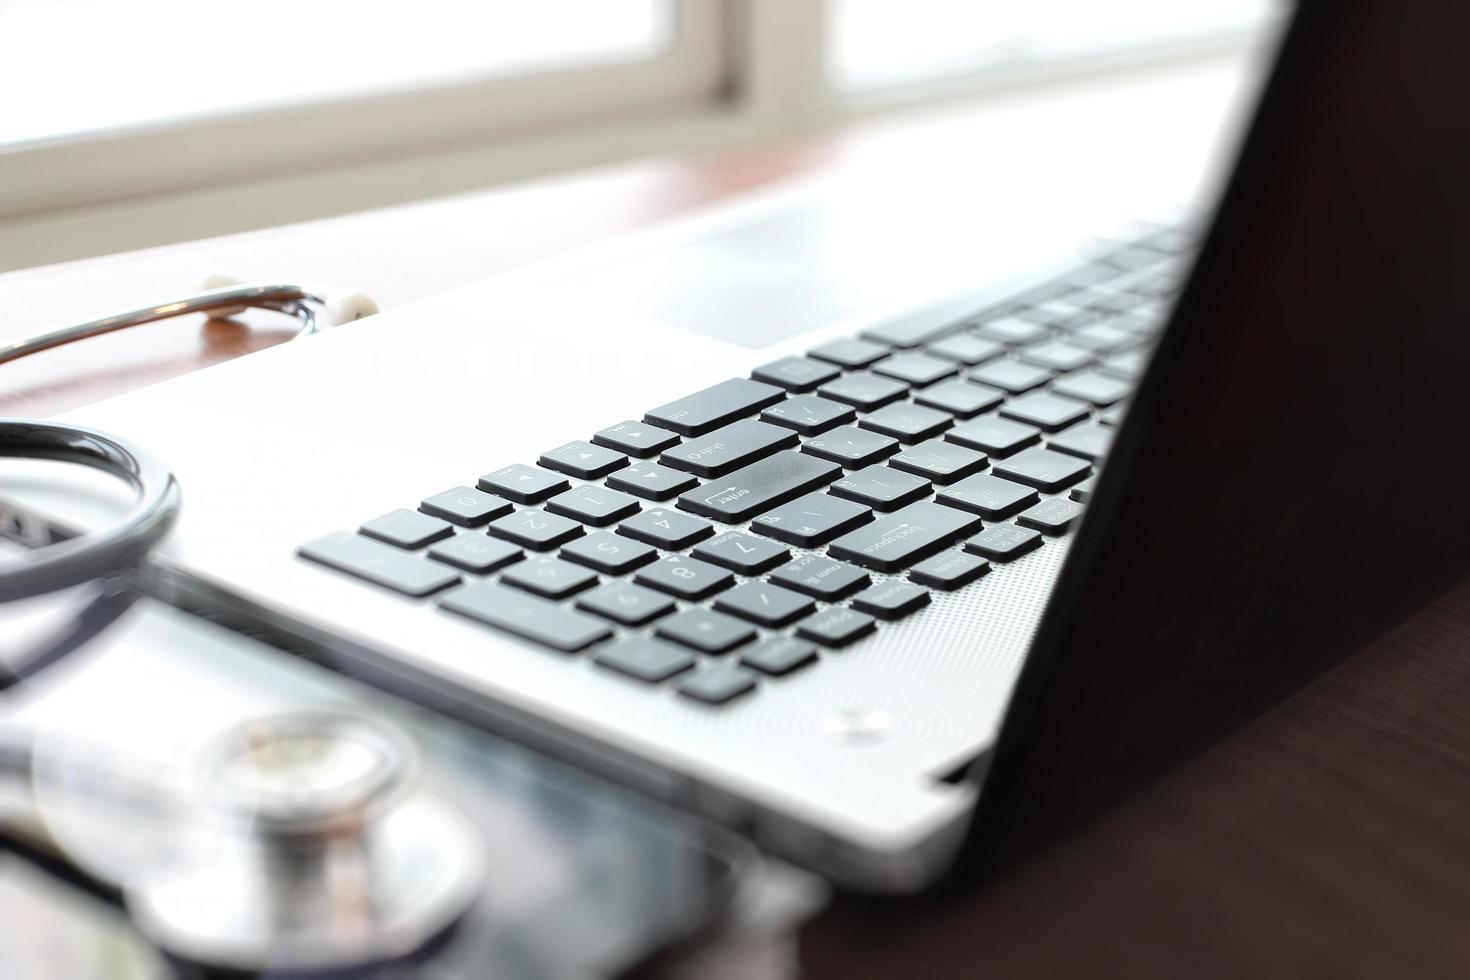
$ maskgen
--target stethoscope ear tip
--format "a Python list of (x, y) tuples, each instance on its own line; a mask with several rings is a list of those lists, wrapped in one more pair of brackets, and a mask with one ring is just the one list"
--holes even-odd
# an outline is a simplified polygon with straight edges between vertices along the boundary
[(375, 300), (361, 292), (347, 292), (334, 295), (326, 308), (327, 315), (333, 325), (340, 325), (379, 313), (379, 307)]

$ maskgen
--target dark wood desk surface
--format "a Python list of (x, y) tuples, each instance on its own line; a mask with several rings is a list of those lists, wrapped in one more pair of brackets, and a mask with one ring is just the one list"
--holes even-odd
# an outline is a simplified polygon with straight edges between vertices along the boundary
[[(962, 976), (1297, 977), (1470, 976), (1470, 586), (1467, 582), (1145, 796), (1044, 860), (959, 902), (902, 913), (840, 902), (804, 937), (804, 958), (813, 977)], [(246, 278), (346, 282), (393, 306), (789, 176), (838, 170), (857, 158), (891, 151), (904, 127), (882, 126), (832, 139), (681, 161), (651, 163), (407, 208), (0, 275), (0, 339), (145, 303), (190, 288), (202, 273), (221, 269)], [(277, 319), (251, 317), (246, 325), (181, 323), (105, 338), (7, 366), (0, 375), (0, 415), (46, 416), (287, 339)], [(1460, 501), (1427, 502), (1456, 520)], [(954, 129), (963, 134), (963, 116), (939, 122)]]

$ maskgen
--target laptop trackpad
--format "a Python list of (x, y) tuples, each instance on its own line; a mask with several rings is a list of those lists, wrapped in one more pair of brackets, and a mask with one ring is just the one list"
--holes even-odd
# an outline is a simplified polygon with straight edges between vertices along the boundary
[(595, 297), (597, 303), (677, 328), (752, 348), (761, 348), (823, 324), (860, 306), (873, 292), (862, 288), (865, 271), (850, 242), (843, 243), (833, 209), (809, 205), (777, 213), (666, 248), (613, 261), (558, 285), (566, 296)]

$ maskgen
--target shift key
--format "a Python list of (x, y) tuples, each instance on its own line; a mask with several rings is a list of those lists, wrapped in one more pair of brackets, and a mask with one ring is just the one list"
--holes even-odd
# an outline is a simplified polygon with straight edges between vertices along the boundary
[(825, 486), (842, 474), (840, 465), (799, 452), (781, 451), (679, 495), (678, 508), (726, 523), (742, 523), (758, 513)]
[(929, 501), (921, 501), (909, 505), (839, 538), (828, 547), (830, 557), (884, 572), (898, 571), (919, 560), (942, 550), (955, 540), (980, 528), (982, 523), (979, 517)]

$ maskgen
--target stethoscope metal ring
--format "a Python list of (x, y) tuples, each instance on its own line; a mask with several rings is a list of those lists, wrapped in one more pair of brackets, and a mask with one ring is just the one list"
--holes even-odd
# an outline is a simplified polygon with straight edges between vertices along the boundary
[(136, 501), (120, 522), (97, 533), (86, 533), (18, 555), (0, 554), (0, 603), (43, 595), (135, 568), (174, 523), (180, 503), (179, 486), (171, 471), (161, 461), (116, 437), (88, 428), (66, 424), (26, 420), (0, 420), (0, 458), (45, 459), (85, 465), (105, 472), (132, 486)]

